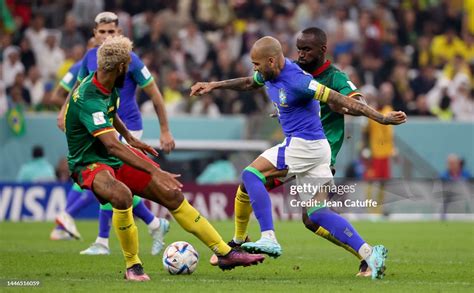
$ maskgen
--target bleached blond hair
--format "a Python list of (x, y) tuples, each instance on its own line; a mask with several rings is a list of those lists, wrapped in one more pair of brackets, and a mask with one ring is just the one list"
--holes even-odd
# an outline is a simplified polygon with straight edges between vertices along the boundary
[(128, 63), (130, 58), (130, 52), (132, 51), (133, 45), (132, 41), (126, 37), (122, 36), (112, 36), (107, 38), (99, 48), (97, 52), (98, 64), (98, 69), (100, 69), (109, 72), (114, 70), (118, 64), (123, 63)]

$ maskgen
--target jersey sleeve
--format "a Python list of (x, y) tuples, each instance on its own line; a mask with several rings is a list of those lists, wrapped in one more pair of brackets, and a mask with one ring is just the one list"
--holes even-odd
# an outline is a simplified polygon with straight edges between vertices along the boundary
[(265, 81), (264, 80), (263, 76), (257, 71), (255, 71), (253, 77), (254, 82), (260, 86), (263, 86)]
[(143, 88), (149, 85), (154, 79), (153, 77), (147, 68), (136, 54), (132, 52), (131, 55), (131, 62), (130, 66), (129, 71), (133, 79), (140, 88)]
[(80, 65), (77, 66), (77, 68), (74, 64), (62, 79), (61, 78), (60, 85), (68, 92), (70, 92), (74, 86), (76, 82), (79, 69), (80, 69)]
[(357, 88), (348, 77), (344, 72), (339, 72), (334, 75), (333, 80), (334, 88), (332, 88), (343, 95), (348, 96), (360, 95), (360, 93)]
[(100, 99), (85, 99), (80, 112), (79, 118), (82, 124), (86, 127), (90, 134), (96, 137), (100, 135), (108, 132), (115, 131), (115, 130), (111, 123), (107, 118), (107, 106), (104, 100)]
[(87, 65), (89, 56), (91, 51), (88, 51), (82, 60), (81, 63), (77, 77), (77, 81), (82, 82), (83, 79), (88, 76), (90, 72), (89, 71)]
[(298, 86), (298, 90), (300, 98), (313, 98), (317, 100), (322, 102), (326, 102), (330, 93), (330, 89), (316, 81), (311, 75), (304, 73), (297, 76), (297, 80), (295, 82)]

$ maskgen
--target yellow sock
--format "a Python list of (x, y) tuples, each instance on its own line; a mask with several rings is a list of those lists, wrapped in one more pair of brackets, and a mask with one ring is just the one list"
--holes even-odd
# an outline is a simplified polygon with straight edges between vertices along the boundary
[(353, 249), (353, 248), (348, 245), (341, 242), (330, 234), (326, 229), (321, 226), (320, 226), (315, 233), (316, 234), (339, 246), (343, 248), (354, 255), (360, 260), (364, 259)]
[(252, 208), (248, 194), (243, 192), (239, 186), (237, 190), (234, 202), (234, 210), (235, 214), (234, 216), (235, 226), (234, 239), (241, 242), (245, 241), (247, 235), (247, 231), (248, 225), (252, 211)]
[(138, 256), (138, 231), (134, 221), (133, 216), (132, 207), (125, 210), (113, 209), (113, 213), (112, 220), (115, 232), (120, 242), (121, 246), (126, 262), (126, 267), (129, 268), (136, 264), (141, 264), (141, 261)]
[(212, 250), (218, 255), (225, 255), (229, 253), (231, 249), (222, 239), (222, 238), (219, 234), (209, 222), (193, 207), (189, 203), (185, 198), (180, 206), (174, 211), (170, 211), (173, 216), (182, 228), (193, 234), (209, 247)]

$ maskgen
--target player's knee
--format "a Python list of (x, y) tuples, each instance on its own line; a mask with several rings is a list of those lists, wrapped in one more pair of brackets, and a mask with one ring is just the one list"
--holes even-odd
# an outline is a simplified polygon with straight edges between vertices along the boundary
[(114, 208), (119, 209), (126, 209), (132, 206), (133, 201), (133, 197), (131, 192), (129, 189), (122, 187), (116, 187), (118, 188), (113, 188), (115, 189), (110, 191), (112, 191), (114, 195), (111, 200), (111, 204)]
[(162, 198), (163, 206), (165, 206), (167, 209), (172, 211), (177, 209), (180, 206), (184, 199), (183, 193), (177, 190), (167, 190)]

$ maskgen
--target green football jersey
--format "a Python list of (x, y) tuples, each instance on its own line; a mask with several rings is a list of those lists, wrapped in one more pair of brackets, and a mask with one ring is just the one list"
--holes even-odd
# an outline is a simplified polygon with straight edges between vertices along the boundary
[(69, 151), (68, 158), (69, 169), (73, 173), (78, 171), (88, 165), (94, 163), (101, 163), (106, 164), (114, 168), (122, 166), (122, 161), (115, 157), (109, 155), (106, 148), (98, 138), (98, 136), (107, 132), (115, 131), (113, 124), (113, 120), (119, 105), (119, 97), (118, 92), (115, 88), (110, 92), (106, 89), (96, 80), (94, 71), (86, 77), (73, 93), (67, 106), (65, 114), (65, 129)]
[[(334, 166), (336, 162), (336, 157), (342, 146), (344, 138), (344, 115), (333, 111), (330, 108), (326, 103), (320, 102), (320, 115), (324, 131), (331, 148), (331, 165)], [(358, 93), (356, 86), (349, 80), (348, 76), (330, 63), (330, 61), (326, 61), (323, 65), (314, 72), (312, 74), (316, 81), (346, 96), (351, 96)]]

